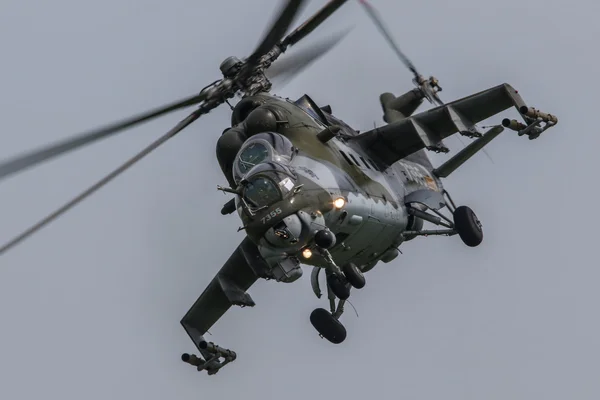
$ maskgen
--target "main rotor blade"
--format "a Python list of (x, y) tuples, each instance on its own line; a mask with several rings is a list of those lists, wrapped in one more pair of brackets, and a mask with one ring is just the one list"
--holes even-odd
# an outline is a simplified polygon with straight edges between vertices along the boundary
[(282, 8), (276, 20), (271, 25), (271, 29), (265, 36), (262, 41), (251, 55), (247, 58), (247, 64), (252, 68), (261, 57), (273, 49), (274, 46), (278, 44), (280, 40), (287, 31), (297, 13), (305, 1), (306, 0), (288, 0), (286, 6)]
[(204, 100), (206, 94), (199, 94), (159, 108), (150, 111), (134, 117), (66, 139), (38, 150), (27, 153), (23, 155), (4, 162), (0, 163), (0, 181), (8, 176), (60, 155), (79, 148), (98, 140), (108, 137), (126, 129), (176, 110), (199, 103)]
[(331, 0), (310, 18), (283, 39), (280, 45), (284, 48), (294, 45), (313, 31), (348, 0)]
[(298, 74), (310, 65), (323, 56), (339, 43), (352, 29), (352, 26), (343, 31), (336, 33), (308, 48), (300, 50), (290, 55), (277, 60), (267, 69), (266, 74), (269, 80), (278, 79), (285, 79), (286, 81)]
[(395, 42), (388, 30), (383, 23), (383, 21), (376, 9), (372, 6), (365, 0), (359, 0), (360, 4), (362, 4), (368, 14), (394, 51), (411, 72), (415, 75), (415, 78), (419, 79), (419, 74), (416, 68), (410, 60), (402, 52), (399, 47)]
[(0, 248), (0, 255), (12, 248), (41, 229), (76, 205), (95, 192), (132, 166), (161, 145), (181, 131), (197, 119), (203, 114), (200, 110), (197, 110), (181, 121), (172, 129), (131, 158), (116, 169), (80, 194), (67, 203), (14, 238)]

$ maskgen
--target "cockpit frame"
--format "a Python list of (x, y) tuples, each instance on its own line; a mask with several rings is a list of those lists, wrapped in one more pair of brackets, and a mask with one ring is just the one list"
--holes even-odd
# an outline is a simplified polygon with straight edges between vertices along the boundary
[[(303, 185), (297, 185), (298, 177), (288, 165), (271, 161), (258, 164), (249, 171), (240, 182), (237, 189), (238, 197), (242, 205), (242, 210), (252, 219), (261, 211), (268, 208), (277, 203), (289, 199), (298, 193), (301, 189)], [(256, 207), (252, 206), (245, 193), (248, 184), (254, 179), (263, 178), (269, 181), (276, 189), (278, 193), (278, 199), (267, 204)], [(273, 177), (279, 174), (285, 175), (286, 179), (278, 181)], [(279, 168), (260, 169), (270, 165), (268, 164), (281, 166)], [(284, 183), (287, 178), (290, 183)], [(281, 188), (285, 186), (287, 190), (285, 191)]]

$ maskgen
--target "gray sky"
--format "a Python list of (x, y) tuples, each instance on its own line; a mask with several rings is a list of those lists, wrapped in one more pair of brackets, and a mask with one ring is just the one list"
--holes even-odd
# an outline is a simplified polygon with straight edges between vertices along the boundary
[[(594, 242), (596, 215), (585, 221), (583, 208), (597, 195), (596, 153), (600, 140), (591, 119), (596, 116), (598, 3), (590, 0), (572, 2), (531, 0), (406, 2), (371, 0), (384, 16), (399, 44), (424, 74), (436, 74), (443, 87), (442, 97), (446, 102), (507, 81), (517, 88), (529, 104), (558, 115), (560, 124), (533, 142), (506, 131), (488, 147), (494, 162), (478, 155), (445, 182), (457, 202), (471, 206), (482, 220), (486, 236), (480, 248), (468, 249), (457, 237), (416, 239), (403, 247), (404, 254), (391, 264), (382, 264), (367, 275), (367, 286), (351, 296), (360, 318), (349, 308), (343, 318), (349, 338), (338, 347), (319, 338), (307, 319), (313, 308), (327, 305), (312, 294), (306, 269), (303, 279), (291, 285), (260, 281), (250, 290), (257, 307), (231, 310), (212, 330), (211, 340), (238, 352), (238, 360), (211, 378), (180, 361), (180, 354), (194, 348), (178, 322), (242, 238), (235, 215), (223, 217), (218, 211), (228, 198), (214, 189), (224, 181), (215, 159), (215, 141), (230, 120), (227, 107), (216, 110), (57, 222), (2, 257), (0, 275), (1, 340), (0, 345), (0, 399), (134, 399), (201, 398), (300, 399), (334, 396), (347, 399), (379, 398), (436, 399), (597, 399), (600, 325), (597, 319), (599, 273)], [(218, 65), (227, 55), (247, 56), (259, 41), (279, 2), (264, 0), (243, 1), (139, 0), (73, 1), (3, 0), (0, 10), (0, 106), (2, 110), (0, 159), (69, 135), (197, 92), (201, 87), (219, 77)], [(277, 93), (294, 98), (308, 92), (320, 104), (331, 104), (335, 113), (362, 131), (382, 122), (378, 96), (382, 91), (402, 92), (411, 88), (411, 78), (355, 1), (347, 5), (314, 38), (353, 24), (356, 28), (335, 50)], [(186, 112), (179, 112), (0, 183), (0, 238), (3, 242), (90, 184), (175, 124)], [(311, 1), (302, 17), (312, 14), (324, 1)], [(448, 143), (456, 150), (461, 144), (454, 138)]]

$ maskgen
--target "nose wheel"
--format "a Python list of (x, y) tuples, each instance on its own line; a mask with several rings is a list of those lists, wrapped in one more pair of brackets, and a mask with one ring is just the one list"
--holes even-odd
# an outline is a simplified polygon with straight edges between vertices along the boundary
[(310, 322), (320, 335), (332, 343), (339, 344), (345, 340), (347, 333), (346, 329), (336, 317), (328, 311), (322, 308), (317, 308), (310, 314)]
[(327, 278), (327, 282), (329, 287), (335, 296), (341, 300), (347, 300), (350, 295), (350, 287), (348, 283), (344, 277), (334, 274), (330, 274)]
[(348, 263), (341, 268), (343, 275), (333, 274), (328, 274), (327, 281), (328, 285), (335, 296), (341, 300), (348, 300), (350, 293), (350, 288), (353, 287), (357, 289), (363, 288), (366, 284), (366, 280), (361, 270), (354, 263)]
[(359, 268), (353, 263), (348, 263), (343, 266), (342, 270), (345, 277), (352, 287), (359, 289), (363, 288), (366, 284), (366, 280), (360, 268)]

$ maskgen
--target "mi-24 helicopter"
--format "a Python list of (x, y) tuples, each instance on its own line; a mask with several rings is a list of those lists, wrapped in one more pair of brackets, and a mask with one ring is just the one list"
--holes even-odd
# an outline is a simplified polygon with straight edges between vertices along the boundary
[[(281, 54), (304, 38), (347, 1), (332, 0), (298, 28), (285, 35), (304, 1), (287, 0), (262, 41), (251, 55), (244, 60), (229, 56), (220, 66), (223, 77), (194, 96), (118, 123), (86, 133), (0, 164), (0, 179), (46, 160), (175, 110), (194, 105), (196, 109), (170, 131), (93, 186), (1, 248), (2, 254), (91, 194), (204, 114), (240, 94), (241, 99), (233, 108), (230, 125), (217, 140), (216, 155), (228, 185), (217, 188), (234, 196), (221, 210), (222, 215), (238, 212), (246, 236), (180, 322), (199, 351), (200, 356), (183, 354), (182, 361), (213, 374), (236, 357), (236, 353), (205, 340), (204, 335), (232, 306), (255, 306), (247, 290), (260, 278), (290, 283), (302, 276), (302, 265), (314, 266), (310, 282), (314, 292), (320, 298), (319, 272), (324, 270), (330, 310), (318, 307), (310, 316), (310, 322), (322, 337), (337, 345), (346, 339), (346, 330), (339, 320), (352, 288), (360, 289), (365, 286), (365, 274), (380, 262), (389, 263), (398, 256), (400, 244), (419, 236), (458, 235), (467, 246), (478, 246), (483, 238), (481, 223), (469, 207), (455, 205), (441, 182), (506, 128), (533, 139), (558, 122), (556, 117), (527, 106), (519, 94), (509, 84), (503, 84), (446, 104), (437, 96), (441, 89), (436, 78), (423, 78), (394, 42), (374, 9), (364, 0), (360, 2), (393, 49), (414, 75), (415, 88), (398, 97), (386, 92), (379, 97), (387, 125), (360, 133), (335, 116), (328, 105), (318, 106), (307, 94), (295, 101), (269, 94), (273, 77), (292, 77), (334, 46), (344, 35), (334, 35), (318, 46), (275, 62)], [(436, 169), (425, 152), (449, 152), (442, 140), (456, 133), (476, 139)], [(507, 118), (484, 133), (476, 124), (514, 106), (523, 122)], [(414, 113), (425, 99), (438, 106), (418, 114)], [(425, 220), (441, 228), (433, 230), (424, 229)]]

